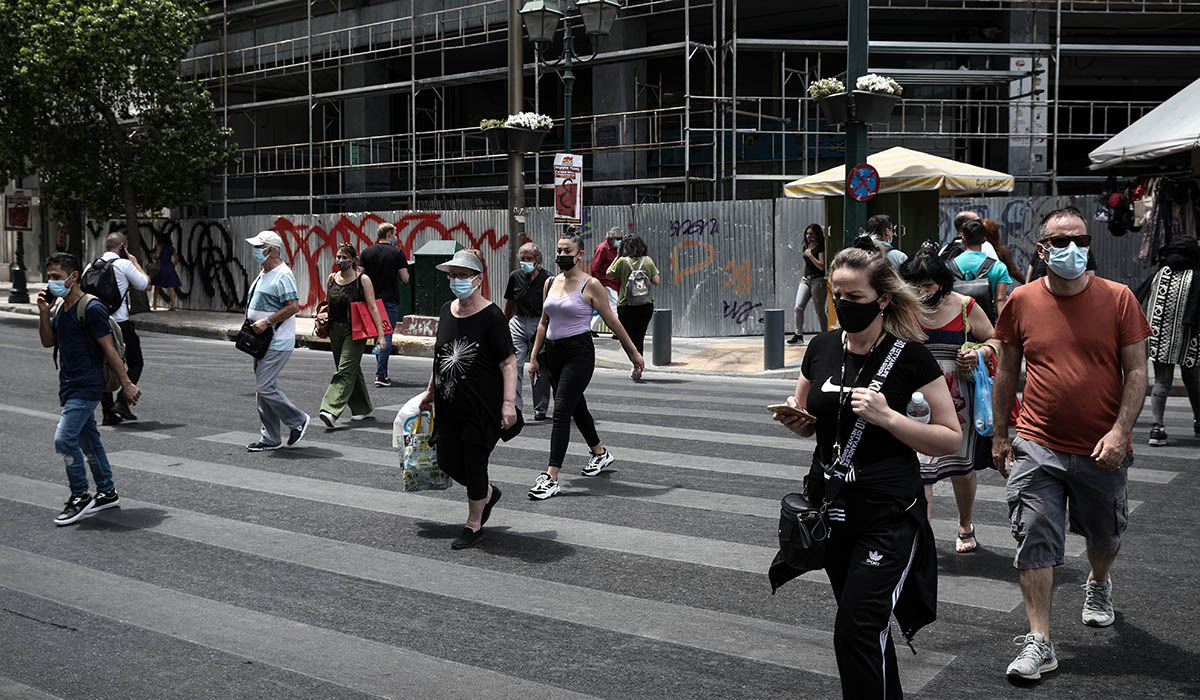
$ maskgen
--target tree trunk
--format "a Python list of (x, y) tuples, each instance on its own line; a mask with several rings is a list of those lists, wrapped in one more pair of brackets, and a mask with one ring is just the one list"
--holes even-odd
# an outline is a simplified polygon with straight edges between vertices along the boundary
[[(129, 254), (137, 257), (139, 263), (144, 267), (147, 263), (141, 242), (136, 196), (131, 173), (133, 159), (126, 133), (109, 105), (97, 102), (97, 107), (108, 125), (118, 153), (118, 175), (122, 201), (125, 211), (127, 247)], [(149, 301), (146, 292), (130, 288), (128, 292), (128, 304), (130, 313), (135, 314), (149, 311)]]

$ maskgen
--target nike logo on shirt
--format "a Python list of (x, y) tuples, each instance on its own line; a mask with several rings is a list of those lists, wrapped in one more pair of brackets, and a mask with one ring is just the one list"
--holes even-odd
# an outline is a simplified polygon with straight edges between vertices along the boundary
[(821, 388), (822, 391), (828, 393), (839, 393), (844, 389), (837, 385), (832, 384), (831, 378), (827, 378)]

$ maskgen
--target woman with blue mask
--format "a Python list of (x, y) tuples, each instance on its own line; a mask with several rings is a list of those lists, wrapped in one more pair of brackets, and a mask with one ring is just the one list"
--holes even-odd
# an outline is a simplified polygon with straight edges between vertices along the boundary
[[(505, 301), (504, 315), (508, 319), (509, 329), (516, 354), (518, 383), (516, 394), (516, 405), (518, 413), (523, 410), (522, 391), (521, 387), (525, 363), (534, 342), (542, 312), (542, 292), (549, 275), (543, 267), (543, 254), (534, 242), (526, 242), (518, 251), (520, 269), (512, 271), (504, 295)], [(531, 379), (535, 422), (546, 420), (551, 394), (551, 387), (547, 375), (540, 373)]]
[(437, 446), (439, 468), (467, 488), (468, 510), (466, 524), (451, 546), (455, 550), (474, 546), (483, 536), (483, 528), (501, 494), (500, 489), (489, 483), (488, 460), (503, 431), (519, 425), (515, 399), (517, 383), (517, 362), (503, 312), (482, 295), (486, 266), (480, 251), (473, 249), (458, 250), (450, 260), (436, 267), (448, 274), (450, 287), (456, 298), (443, 306), (440, 313), (434, 350), (433, 372), (419, 406), (422, 411), (434, 408), (433, 428)]
[(364, 302), (377, 331), (376, 348), (382, 348), (385, 344), (382, 321), (378, 311), (372, 282), (369, 277), (358, 268), (358, 252), (351, 244), (343, 244), (337, 248), (335, 255), (335, 272), (327, 277), (326, 302), (318, 308), (317, 323), (327, 329), (336, 369), (322, 400), (319, 416), (327, 428), (333, 428), (346, 407), (350, 408), (353, 420), (363, 420), (374, 410), (362, 370), (360, 360), (366, 346), (366, 338), (354, 340), (351, 322), (351, 303)]

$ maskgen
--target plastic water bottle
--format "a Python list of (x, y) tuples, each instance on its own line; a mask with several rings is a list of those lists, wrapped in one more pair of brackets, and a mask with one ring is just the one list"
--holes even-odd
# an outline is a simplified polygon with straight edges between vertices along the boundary
[(928, 424), (931, 419), (931, 410), (922, 393), (920, 392), (914, 392), (907, 406), (906, 413), (908, 417), (922, 423)]

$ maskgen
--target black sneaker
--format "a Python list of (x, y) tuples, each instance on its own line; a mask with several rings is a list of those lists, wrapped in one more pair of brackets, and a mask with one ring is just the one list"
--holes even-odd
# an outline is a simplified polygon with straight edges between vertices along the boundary
[(1154, 424), (1151, 429), (1149, 436), (1148, 444), (1151, 446), (1164, 446), (1168, 444), (1168, 437), (1164, 427), (1158, 424)]
[(246, 445), (246, 450), (249, 452), (254, 452), (276, 450), (281, 448), (282, 444), (278, 443), (272, 444), (261, 441), (257, 441)]
[(94, 498), (89, 494), (83, 494), (81, 495), (72, 495), (65, 505), (65, 507), (61, 513), (57, 515), (54, 521), (56, 525), (61, 526), (72, 524), (83, 518), (87, 513), (90, 506)]
[(311, 421), (311, 417), (307, 414), (305, 414), (305, 419), (303, 424), (299, 428), (295, 428), (290, 431), (288, 439), (286, 443), (288, 447), (293, 447), (303, 438)]
[(115, 507), (119, 507), (119, 496), (114, 490), (107, 492), (98, 492), (90, 504), (86, 509), (84, 513), (89, 514)]
[(111, 411), (125, 420), (133, 421), (138, 420), (136, 416), (131, 410), (127, 403), (123, 400), (119, 400), (114, 403)]
[(799, 345), (803, 344), (803, 335), (799, 333), (794, 333), (791, 338), (787, 340), (787, 345)]
[(375, 379), (374, 383), (376, 387), (392, 387), (392, 382), (388, 376), (384, 378), (380, 379), (379, 378)]
[(102, 410), (102, 425), (108, 426), (121, 424), (124, 420), (121, 415), (110, 409)]
[(546, 421), (547, 417), (546, 413), (542, 412), (535, 412), (533, 418), (534, 421)]

